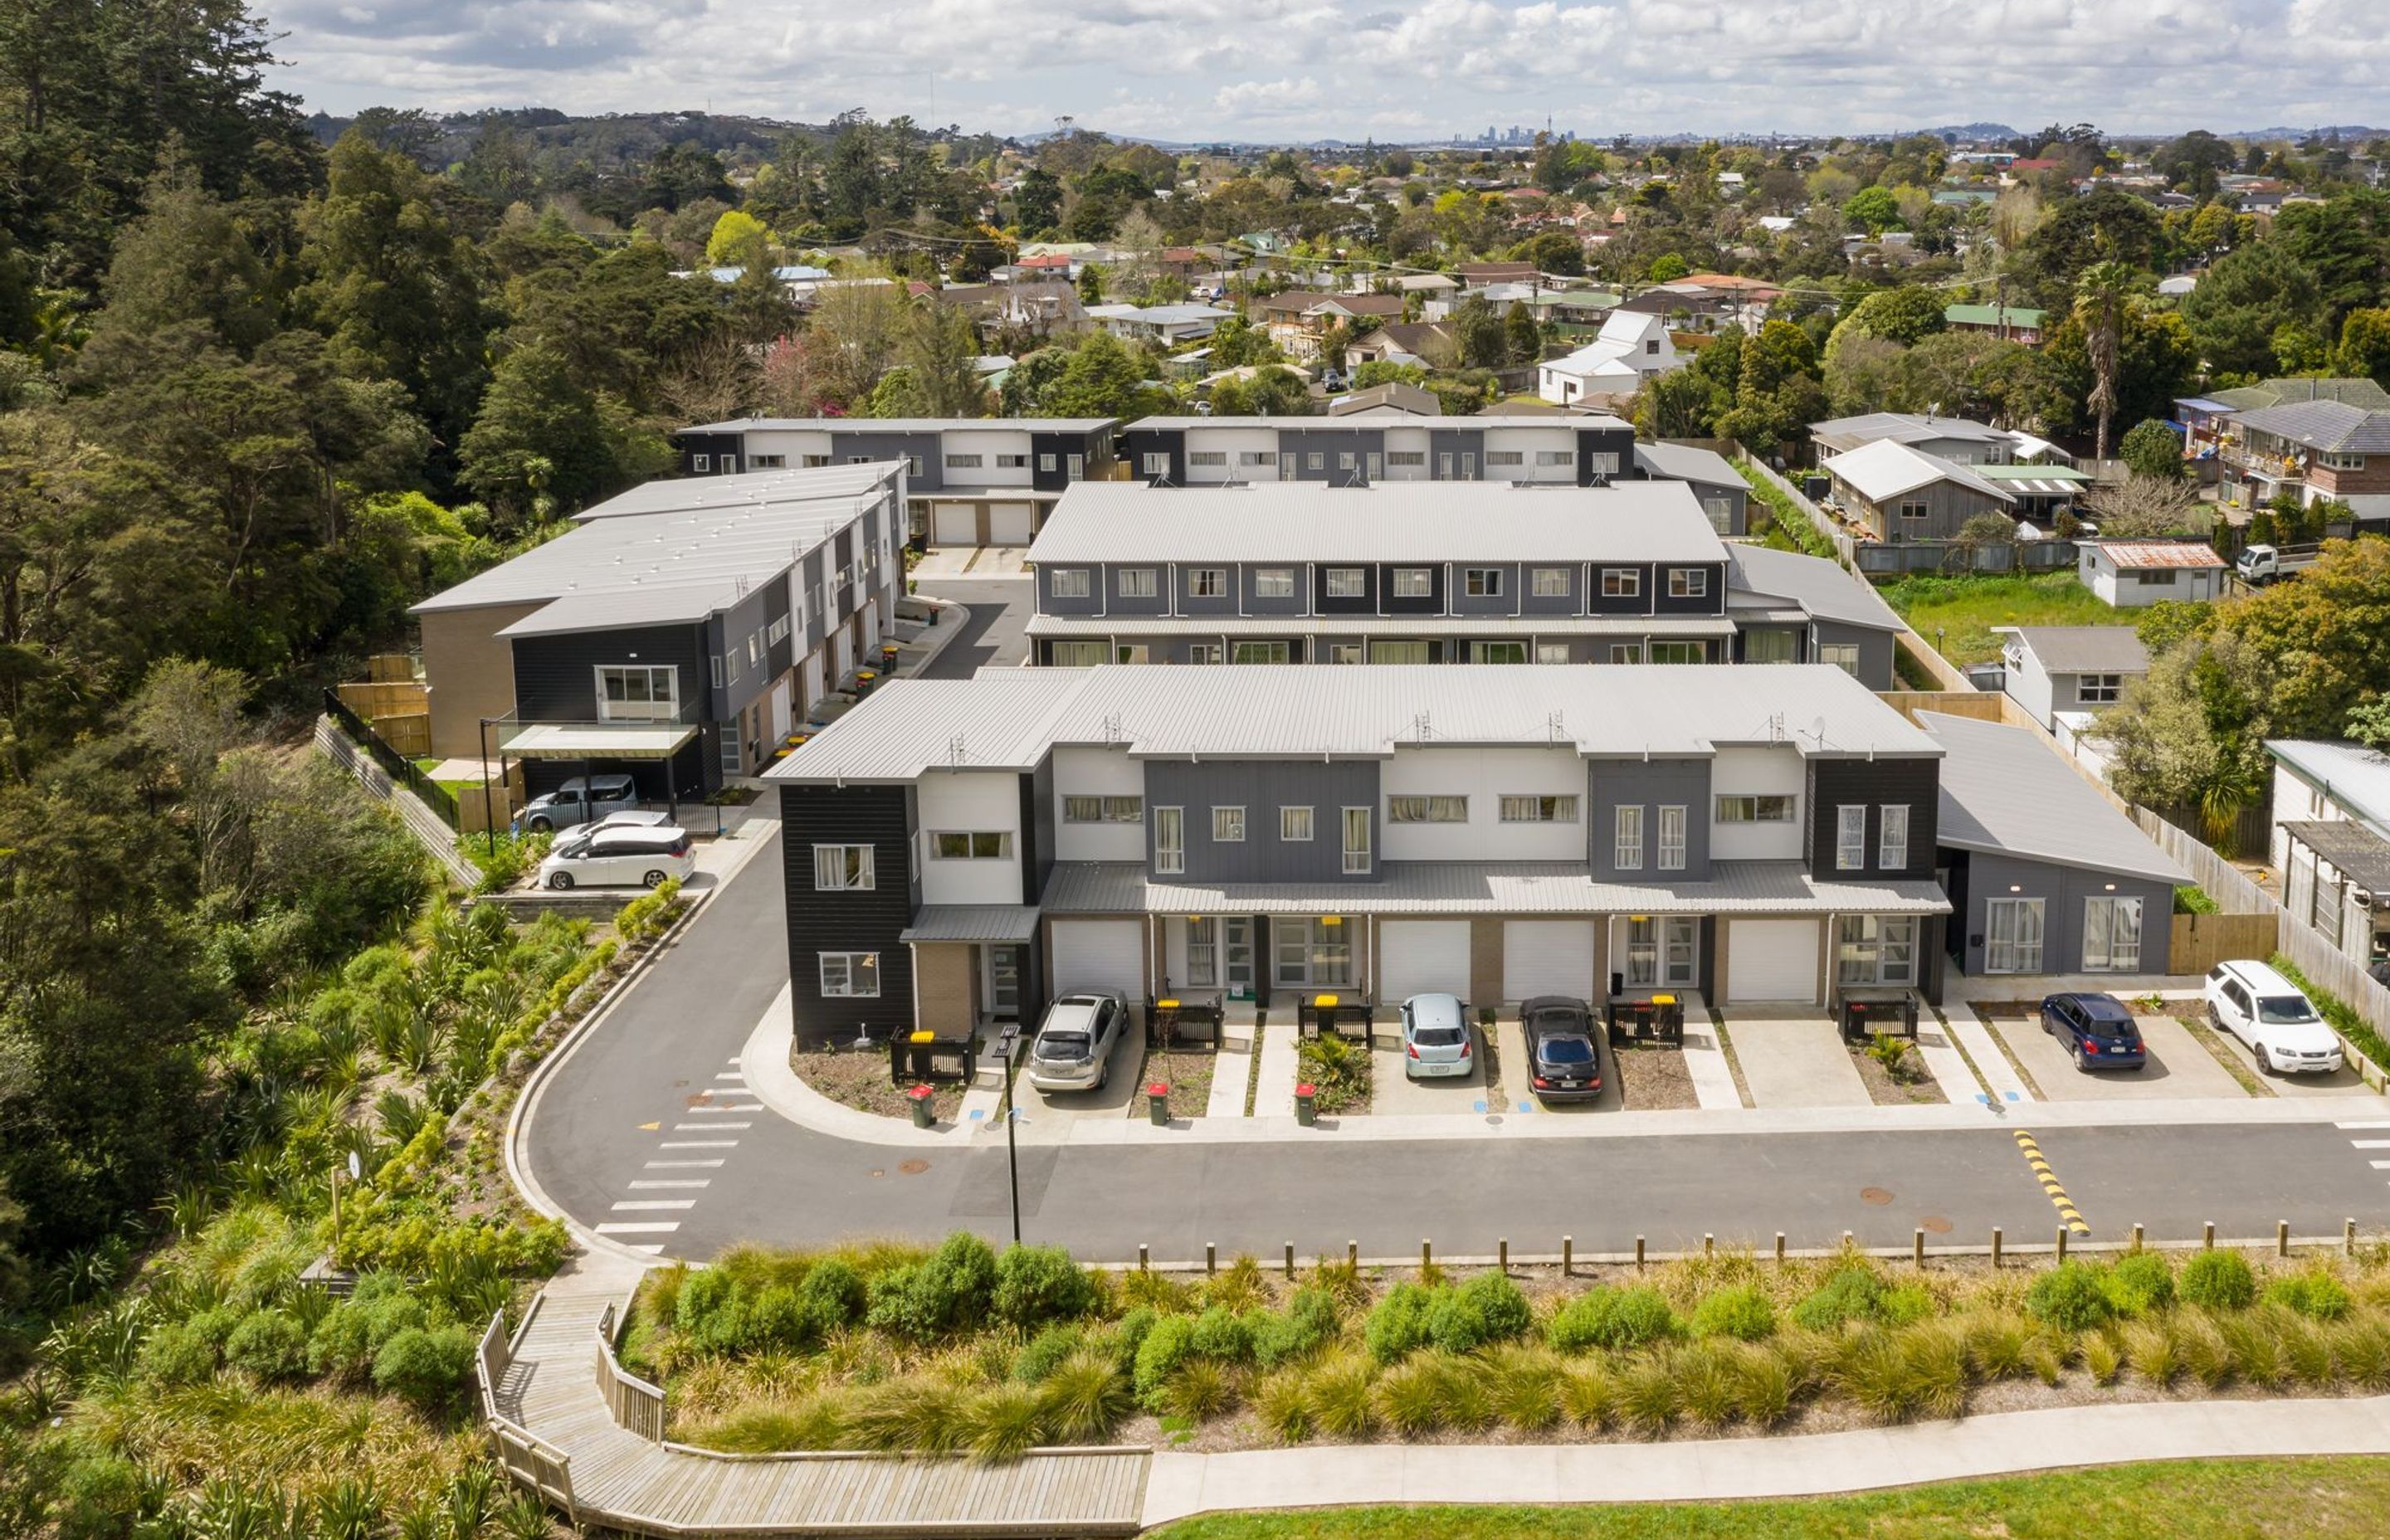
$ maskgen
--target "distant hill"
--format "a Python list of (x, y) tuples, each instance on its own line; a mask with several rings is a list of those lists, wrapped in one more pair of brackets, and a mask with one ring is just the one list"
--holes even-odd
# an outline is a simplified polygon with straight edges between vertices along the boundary
[(2235, 131), (2220, 134), (2221, 137), (2239, 139), (2278, 139), (2303, 140), (2311, 135), (2324, 136), (2337, 135), (2344, 142), (2358, 142), (2390, 134), (2390, 129), (2361, 125), (2311, 125), (2300, 127), (2273, 127)]
[(2006, 123), (1995, 122), (1977, 122), (1929, 128), (1908, 132), (1926, 134), (1947, 139), (1969, 140), (2007, 140), (2024, 137), (2022, 132)]

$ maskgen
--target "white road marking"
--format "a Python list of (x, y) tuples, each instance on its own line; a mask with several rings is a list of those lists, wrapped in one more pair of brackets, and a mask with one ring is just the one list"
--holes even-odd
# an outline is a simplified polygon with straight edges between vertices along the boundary
[(2352, 1147), (2358, 1149), (2390, 1149), (2390, 1139), (2357, 1139), (2351, 1141)]
[(661, 1141), (658, 1148), (667, 1149), (735, 1149), (739, 1141), (734, 1139), (715, 1140)]
[(720, 1168), (726, 1163), (724, 1159), (710, 1159), (649, 1161), (645, 1163), (645, 1169), (706, 1169)]
[(602, 1235), (652, 1234), (667, 1234), (675, 1232), (681, 1226), (678, 1221), (664, 1222), (618, 1223), (603, 1223), (596, 1226), (596, 1233)]
[(698, 1179), (633, 1180), (628, 1185), (629, 1189), (702, 1189), (710, 1187), (710, 1177)]
[(739, 1083), (744, 1083), (743, 1072), (735, 1070), (727, 1072), (718, 1072), (713, 1077), (717, 1081)]
[(745, 1130), (753, 1127), (752, 1122), (724, 1123), (675, 1123), (673, 1130), (679, 1133), (729, 1131)]
[(687, 1114), (740, 1113), (763, 1110), (761, 1103), (746, 1103), (744, 1104), (698, 1105), (686, 1109)]
[(2378, 1170), (2390, 1170), (2390, 1160), (2373, 1160), (2369, 1162), (2371, 1168)]
[(633, 1245), (627, 1249), (647, 1255), (660, 1255), (663, 1250), (663, 1246), (659, 1243)]
[(2366, 1120), (2360, 1121), (2336, 1122), (2334, 1127), (2345, 1130), (2361, 1130), (2390, 1129), (2390, 1120)]
[(640, 1200), (617, 1201), (611, 1205), (612, 1212), (657, 1212), (686, 1211), (694, 1208), (695, 1200)]

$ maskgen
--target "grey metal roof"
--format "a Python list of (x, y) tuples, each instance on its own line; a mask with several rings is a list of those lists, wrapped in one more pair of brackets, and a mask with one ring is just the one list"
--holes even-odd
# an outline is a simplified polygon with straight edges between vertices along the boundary
[(2265, 746), (2277, 761), (2358, 818), (2385, 833), (2390, 833), (2390, 757), (2353, 741), (2268, 740)]
[(1806, 757), (1939, 756), (1940, 745), (1838, 667), (1390, 665), (1349, 666), (1232, 665), (989, 669), (963, 681), (891, 680), (766, 773), (771, 778), (803, 781), (908, 781), (930, 770), (1033, 769), (1053, 744), (1122, 744), (1133, 756), (1253, 758), (1381, 757), (1407, 746), (1561, 743), (1591, 757), (1706, 756), (1720, 745), (1787, 742)]
[(1880, 502), (1945, 480), (1968, 487), (2002, 503), (2014, 503), (2014, 495), (1968, 468), (1893, 439), (1877, 439), (1829, 457), (1821, 466), (1831, 476), (1845, 481), (1871, 502)]
[(1201, 884), (1151, 879), (1138, 863), (1058, 863), (1040, 900), (1047, 915), (1254, 913), (1352, 914), (1783, 914), (1856, 912), (1930, 914), (1950, 913), (1949, 900), (1932, 880), (1822, 881), (1807, 876), (1797, 862), (1714, 862), (1709, 879), (1633, 883), (1596, 879), (1583, 863), (1386, 862), (1375, 880), (1273, 884)]
[[(889, 496), (897, 467), (888, 464), (653, 482), (590, 511), (576, 528), (413, 607), (419, 613), (553, 600), (558, 602), (508, 628), (513, 635), (703, 619), (770, 581)], [(735, 482), (754, 482), (753, 495), (701, 498), (694, 506), (683, 489), (712, 491)]]
[(2229, 410), (2242, 411), (2300, 402), (2336, 401), (2360, 407), (2378, 409), (2390, 408), (2390, 392), (2370, 378), (2280, 378), (2260, 381), (2256, 385), (2212, 391), (2207, 404)]
[(1503, 636), (1605, 635), (1664, 637), (1719, 637), (1732, 635), (1737, 628), (1731, 619), (1713, 616), (1116, 616), (1107, 617), (1036, 615), (1025, 622), (1025, 633), (1034, 637), (1086, 637), (1153, 635), (1360, 635), (1383, 636), (1469, 635)]
[(1739, 543), (1728, 546), (1728, 589), (1792, 601), (1811, 618), (1897, 633), (1907, 626), (1868, 583), (1827, 558)]
[(1520, 486), (1497, 482), (1383, 482), (1368, 487), (1338, 487), (1312, 481), (1265, 481), (1191, 492), (1133, 481), (1082, 481), (1069, 488), (1035, 537), (1027, 558), (1034, 565), (1111, 562), (1521, 562), (1663, 561), (1724, 564), (1728, 555), (1687, 483), (1635, 480), (1605, 487)]
[(2335, 401), (2319, 400), (2286, 404), (2241, 412), (2234, 420), (2243, 429), (2265, 431), (2320, 451), (2365, 454), (2390, 454), (2390, 410), (2370, 409)]
[(1947, 846), (2001, 853), (2028, 860), (2179, 884), (2191, 882), (2191, 876), (2150, 840), (2036, 731), (1965, 717), (1921, 712), (1919, 723), (1948, 751), (1940, 769), (1938, 841)]
[(951, 429), (1009, 430), (1046, 432), (1088, 432), (1113, 425), (1120, 419), (1110, 417), (1024, 417), (881, 418), (847, 417), (751, 417), (682, 428), (679, 432), (728, 432), (752, 430), (911, 432), (939, 431)]
[(898, 938), (903, 943), (1022, 943), (1034, 940), (1040, 909), (1031, 905), (925, 905)]
[(1815, 423), (1810, 430), (1812, 437), (1820, 441), (1845, 441), (1855, 444), (1887, 440), (1903, 443), (1917, 443), (1939, 439), (2006, 443), (2011, 442), (2007, 431), (1965, 418), (1903, 413), (1879, 412)]
[(1626, 429), (1629, 425), (1616, 417), (1603, 414), (1574, 414), (1492, 413), (1429, 420), (1395, 409), (1380, 408), (1334, 417), (1299, 416), (1295, 417), (1162, 415), (1133, 420), (1124, 426), (1130, 430), (1187, 430), (1204, 428), (1254, 429), (1259, 427), (1340, 430), (1376, 421), (1433, 428), (1439, 430), (1474, 430), (1487, 429)]
[(1637, 463), (1652, 475), (1681, 481), (1703, 482), (1742, 488), (1748, 487), (1728, 460), (1715, 452), (1698, 446), (1660, 442), (1636, 443), (1634, 452)]
[(2146, 648), (2131, 625), (2100, 626), (1994, 628), (2013, 635), (2034, 653), (2046, 672), (2053, 674), (2112, 674), (2140, 675), (2148, 673), (2149, 660)]
[(2286, 822), (2280, 826), (2288, 835), (2309, 847), (2344, 876), (2376, 893), (2390, 893), (2390, 843), (2363, 825), (2351, 820)]

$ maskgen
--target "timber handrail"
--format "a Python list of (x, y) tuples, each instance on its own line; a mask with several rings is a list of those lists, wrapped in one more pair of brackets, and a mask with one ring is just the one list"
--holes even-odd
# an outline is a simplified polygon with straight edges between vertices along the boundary
[(617, 1308), (610, 1303), (599, 1318), (596, 1331), (597, 1346), (595, 1367), (598, 1387), (616, 1425), (656, 1444), (662, 1443), (666, 1418), (664, 1391), (622, 1368), (612, 1347)]

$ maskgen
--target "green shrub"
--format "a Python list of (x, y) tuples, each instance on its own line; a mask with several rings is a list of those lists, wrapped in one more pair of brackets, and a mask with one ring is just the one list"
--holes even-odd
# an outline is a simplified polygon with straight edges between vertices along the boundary
[(1796, 1304), (1791, 1313), (1794, 1323), (1810, 1330), (1831, 1330), (1851, 1322), (1876, 1322), (1894, 1326), (1920, 1318), (1931, 1310), (1931, 1297), (1913, 1285), (1898, 1290), (1890, 1289), (1875, 1272), (1863, 1266), (1850, 1265), (1838, 1269), (1825, 1283)]
[(1214, 1305), (1194, 1320), (1189, 1349), (1193, 1355), (1227, 1364), (1242, 1364), (1253, 1354), (1253, 1331), (1246, 1317), (1234, 1314), (1222, 1306)]
[(1184, 1362), (1193, 1356), (1194, 1319), (1181, 1315), (1169, 1315), (1154, 1320), (1136, 1351), (1133, 1378), (1137, 1400), (1150, 1410), (1164, 1410), (1163, 1398), (1170, 1383)]
[(1029, 1385), (1041, 1382), (1060, 1364), (1080, 1349), (1085, 1340), (1081, 1328), (1074, 1324), (1058, 1323), (1040, 1331), (1015, 1354), (1010, 1371), (1011, 1379)]
[(1128, 1311), (1103, 1334), (1102, 1344), (1109, 1348), (1121, 1373), (1131, 1374), (1142, 1344), (1161, 1316), (1154, 1309), (1141, 1306)]
[(740, 1353), (752, 1354), (773, 1350), (799, 1352), (816, 1341), (816, 1325), (794, 1289), (777, 1284), (762, 1290), (735, 1312), (735, 1346)]
[(866, 1314), (868, 1297), (867, 1286), (857, 1268), (841, 1257), (821, 1257), (808, 1268), (796, 1292), (816, 1331), (822, 1334), (860, 1322)]
[(1429, 1338), (1436, 1346), (1453, 1354), (1466, 1354), (1490, 1343), (1512, 1341), (1524, 1333), (1532, 1320), (1532, 1311), (1514, 1283), (1497, 1272), (1477, 1276), (1457, 1289), (1438, 1290), (1430, 1305), (1426, 1324)]
[(2106, 1322), (2113, 1309), (2100, 1269), (2082, 1261), (2069, 1261), (2037, 1277), (2027, 1291), (2025, 1308), (2028, 1315), (2046, 1325), (2071, 1332), (2086, 1330)]
[(1622, 1290), (1600, 1286), (1573, 1300), (1555, 1315), (1548, 1329), (1549, 1345), (1565, 1354), (1578, 1354), (1593, 1349), (1625, 1350), (1666, 1341), (1679, 1335), (1680, 1324), (1664, 1296), (1652, 1288), (1638, 1285)]
[(2173, 1269), (2164, 1254), (2144, 1251), (2128, 1254), (2119, 1259), (2109, 1270), (2104, 1280), (2105, 1290), (2117, 1315), (2137, 1316), (2165, 1308), (2173, 1303), (2176, 1288)]
[(1098, 1303), (1095, 1283), (1064, 1248), (1016, 1245), (1009, 1248), (996, 1260), (994, 1287), (994, 1306), (996, 1318), (1025, 1331), (1050, 1322), (1076, 1318), (1089, 1313)]
[(1308, 1355), (1335, 1338), (1340, 1325), (1339, 1310), (1332, 1295), (1323, 1289), (1309, 1285), (1297, 1291), (1286, 1311), (1263, 1314), (1253, 1322), (1253, 1351), (1254, 1361), (1266, 1369)]
[(2254, 1273), (2244, 1256), (2231, 1251), (2204, 1251), (2193, 1256), (2182, 1270), (2178, 1286), (2178, 1294), (2187, 1302), (2212, 1309), (2242, 1310), (2254, 1302), (2256, 1290)]
[(2338, 1321), (2347, 1315), (2352, 1304), (2348, 1290), (2338, 1277), (2327, 1272), (2311, 1271), (2272, 1280), (2264, 1290), (2264, 1300), (2282, 1305), (2303, 1316), (2320, 1321)]
[(867, 1318), (872, 1327), (919, 1343), (979, 1324), (992, 1311), (996, 1277), (995, 1252), (978, 1237), (959, 1232), (949, 1236), (932, 1257), (919, 1264), (893, 1268), (880, 1275), (870, 1285)]
[(462, 1388), (475, 1354), (475, 1335), (469, 1327), (456, 1326), (431, 1330), (413, 1328), (395, 1334), (376, 1355), (371, 1373), (376, 1388), (402, 1397), (428, 1412), (442, 1409)]
[(1695, 1309), (1689, 1324), (1695, 1338), (1728, 1337), (1746, 1341), (1759, 1341), (1772, 1335), (1776, 1327), (1775, 1312), (1767, 1295), (1754, 1285), (1733, 1285), (1710, 1292)]
[(1402, 1360), (1429, 1341), (1428, 1319), (1435, 1296), (1434, 1291), (1415, 1283), (1404, 1282), (1392, 1286), (1372, 1309), (1364, 1326), (1364, 1342), (1372, 1359), (1380, 1365), (1389, 1365)]
[(296, 1380), (304, 1374), (307, 1362), (307, 1334), (296, 1320), (277, 1310), (259, 1310), (249, 1315), (232, 1331), (224, 1347), (226, 1363), (266, 1383)]
[(169, 1323), (152, 1329), (142, 1341), (137, 1362), (140, 1377), (154, 1384), (171, 1387), (202, 1382), (212, 1377), (218, 1366), (218, 1348), (204, 1330), (186, 1321)]

